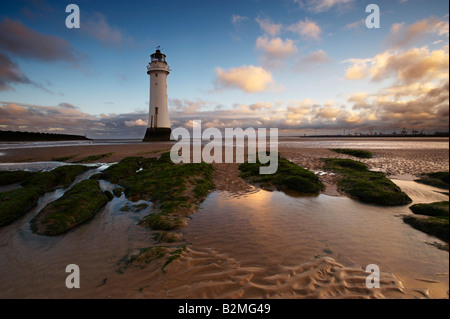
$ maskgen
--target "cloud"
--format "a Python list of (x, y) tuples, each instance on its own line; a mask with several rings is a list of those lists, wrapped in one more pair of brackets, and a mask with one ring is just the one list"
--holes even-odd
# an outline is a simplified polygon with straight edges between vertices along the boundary
[[(90, 36), (104, 43), (109, 44), (113, 44), (118, 45), (122, 43), (125, 39), (123, 34), (121, 30), (117, 27), (112, 26), (108, 23), (105, 15), (96, 11), (90, 19), (83, 23), (81, 30), (85, 32)], [(132, 40), (129, 36), (127, 40)]]
[(298, 51), (293, 41), (290, 38), (283, 41), (280, 37), (270, 39), (265, 36), (259, 36), (256, 41), (256, 48), (263, 51), (270, 58), (286, 58), (294, 54)]
[(109, 137), (113, 138), (116, 137), (143, 137), (146, 125), (144, 119), (148, 118), (148, 113), (143, 113), (139, 112), (133, 113), (92, 115), (84, 112), (79, 109), (56, 106), (44, 106), (10, 102), (0, 102), (0, 124), (4, 130), (16, 130), (20, 131), (24, 130), (38, 132), (47, 132), (58, 128), (60, 133), (69, 134), (77, 134), (82, 135), (87, 134), (88, 137), (96, 138)]
[(350, 95), (349, 99), (348, 97), (348, 102), (353, 104), (353, 110), (362, 109), (368, 108), (367, 97), (368, 99), (368, 94), (365, 92), (358, 92)]
[(21, 14), (23, 14), (27, 19), (31, 20), (44, 19), (48, 19), (54, 14), (56, 10), (49, 4), (47, 0), (34, 0), (30, 1), (27, 1), (27, 7), (20, 9)]
[(249, 109), (253, 111), (261, 110), (266, 109), (270, 109), (272, 106), (272, 104), (268, 102), (257, 102), (248, 106)]
[[(215, 127), (221, 129), (228, 127), (276, 127), (281, 131), (296, 132), (315, 129), (333, 131), (347, 129), (354, 131), (367, 131), (372, 128), (378, 130), (386, 129), (392, 131), (403, 127), (429, 130), (430, 132), (447, 130), (449, 115), (449, 84), (447, 79), (437, 83), (423, 84), (419, 86), (415, 84), (396, 84), (382, 89), (376, 93), (356, 92), (348, 96), (347, 105), (336, 105), (332, 100), (322, 104), (310, 99), (281, 101), (256, 101), (250, 104), (236, 103), (231, 106), (224, 106), (215, 102), (199, 100), (179, 99), (169, 99), (169, 113), (172, 128), (179, 127), (192, 128), (192, 120), (201, 119), (203, 127)], [(7, 130), (22, 130), (46, 132), (57, 128), (62, 133), (79, 134), (94, 138), (119, 137), (142, 138), (145, 133), (148, 112), (91, 115), (76, 109), (57, 106), (41, 106), (7, 102), (0, 102), (0, 127)]]
[(147, 126), (148, 123), (140, 118), (139, 119), (132, 121), (126, 121), (124, 122), (127, 127), (136, 126)]
[(9, 57), (1, 53), (0, 54), (0, 91), (10, 91), (14, 89), (13, 85), (18, 84), (26, 84), (31, 85), (49, 94), (53, 94), (53, 92), (46, 88), (44, 85), (36, 83), (30, 80), (22, 71), (17, 64), (12, 61)]
[(76, 109), (77, 107), (69, 103), (61, 102), (63, 103), (59, 103), (58, 106), (65, 108), (72, 109)]
[(341, 62), (344, 63), (350, 63), (351, 65), (346, 71), (345, 79), (350, 80), (357, 80), (365, 78), (368, 74), (368, 63), (372, 61), (372, 59), (348, 59)]
[(245, 16), (241, 16), (239, 15), (233, 14), (232, 17), (231, 22), (235, 28), (238, 28), (242, 22), (243, 22), (249, 19)]
[(189, 113), (187, 114), (196, 112), (207, 105), (207, 102), (201, 100), (191, 101), (187, 99), (178, 99), (174, 98), (176, 99), (169, 99), (168, 103), (170, 108), (175, 108), (176, 112)]
[(365, 19), (362, 19), (355, 22), (347, 24), (344, 27), (344, 29), (348, 30), (352, 30), (361, 29), (359, 28), (365, 27)]
[(243, 66), (225, 70), (221, 68), (216, 68), (216, 88), (236, 88), (248, 93), (264, 92), (273, 89), (274, 80), (271, 73), (263, 68), (251, 65), (249, 66)]
[(351, 4), (354, 0), (304, 0), (306, 1), (300, 0), (294, 0), (294, 3), (298, 3), (301, 7), (305, 7), (306, 5), (307, 10), (317, 13), (328, 11), (332, 9), (334, 7), (338, 7), (338, 9), (340, 9), (346, 6)]
[(343, 61), (351, 64), (346, 73), (346, 79), (353, 80), (358, 80), (369, 76), (372, 81), (379, 82), (387, 78), (393, 77), (400, 83), (413, 83), (419, 81), (424, 81), (448, 78), (449, 58), (448, 52), (443, 49), (439, 49), (431, 51), (426, 46), (421, 48), (414, 48), (404, 51), (386, 51), (377, 55), (373, 58), (367, 59), (351, 59)]
[(269, 18), (265, 18), (263, 19), (259, 17), (258, 16), (255, 20), (259, 25), (262, 30), (266, 33), (272, 36), (276, 36), (277, 35), (281, 32), (282, 28), (282, 24), (278, 24), (272, 23), (270, 19)]
[(298, 52), (298, 50), (294, 43), (291, 39), (282, 40), (282, 39), (278, 37), (269, 39), (267, 36), (259, 36), (256, 41), (256, 48), (263, 52), (262, 58), (262, 65), (267, 68), (278, 68), (283, 67), (286, 63), (287, 59), (292, 56)]
[(31, 82), (15, 63), (10, 60), (7, 56), (0, 53), (0, 91), (14, 90), (11, 84), (30, 84)]
[(428, 85), (408, 84), (396, 85), (385, 88), (374, 94), (368, 94), (364, 92), (356, 93), (350, 96), (348, 101), (353, 104), (353, 110), (360, 110), (359, 114), (370, 113), (377, 120), (371, 125), (375, 124), (379, 127), (388, 127), (393, 129), (397, 128), (406, 127), (420, 129), (426, 129), (430, 131), (439, 131), (448, 129), (449, 115), (449, 84), (448, 79), (442, 81), (436, 85)]
[(41, 60), (42, 61), (63, 61), (77, 64), (79, 58), (79, 54), (71, 45), (71, 44), (62, 38), (55, 36), (45, 35), (30, 29), (21, 22), (9, 19), (10, 18), (4, 18), (0, 23), (0, 28), (2, 31), (0, 34), (0, 50), (13, 54), (18, 57)]
[(320, 65), (331, 63), (331, 59), (328, 56), (325, 51), (324, 51), (320, 49), (300, 58), (300, 61), (295, 64), (292, 69), (296, 72), (302, 72), (316, 70), (322, 66)]
[(303, 39), (319, 41), (321, 33), (321, 29), (317, 23), (308, 19), (309, 18), (305, 18), (305, 20), (301, 20), (295, 24), (293, 24), (287, 27), (288, 30), (294, 33), (301, 35)]
[(431, 34), (439, 36), (444, 36), (448, 38), (449, 32), (449, 22), (437, 18), (432, 16), (418, 21), (408, 26), (405, 26), (405, 23), (397, 23), (392, 25), (389, 36), (387, 41), (389, 45), (393, 48), (404, 48), (416, 43), (422, 40), (427, 36)]

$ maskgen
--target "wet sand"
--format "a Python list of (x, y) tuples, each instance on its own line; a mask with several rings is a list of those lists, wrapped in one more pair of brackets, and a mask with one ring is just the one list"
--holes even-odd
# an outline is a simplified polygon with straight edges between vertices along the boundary
[[(118, 271), (118, 262), (137, 249), (159, 244), (152, 239), (153, 232), (137, 225), (138, 220), (152, 211), (152, 207), (137, 213), (121, 212), (119, 208), (128, 202), (124, 196), (114, 199), (91, 220), (65, 235), (53, 238), (35, 235), (30, 231), (29, 222), (46, 203), (60, 197), (65, 190), (58, 190), (44, 196), (37, 207), (16, 222), (0, 230), (0, 298), (448, 298), (448, 253), (429, 244), (439, 240), (407, 226), (399, 216), (411, 213), (407, 206), (388, 208), (365, 205), (337, 193), (335, 176), (321, 172), (323, 157), (348, 157), (328, 150), (328, 146), (292, 144), (292, 138), (278, 148), (282, 155), (304, 167), (316, 171), (328, 188), (318, 196), (298, 196), (260, 190), (239, 178), (238, 164), (217, 164), (214, 178), (217, 190), (209, 195), (183, 231), (187, 248), (180, 258), (171, 263), (163, 274), (158, 260), (144, 267), (131, 267), (122, 273)], [(370, 168), (385, 172), (413, 199), (413, 203), (448, 200), (448, 196), (438, 193), (437, 189), (410, 181), (415, 177), (426, 172), (448, 170), (448, 139), (436, 142), (443, 147), (429, 147), (422, 141), (414, 148), (401, 149), (397, 148), (359, 147), (373, 151), (375, 158), (363, 160)], [(48, 161), (53, 158), (78, 155), (70, 160), (78, 160), (87, 156), (115, 152), (101, 161), (112, 163), (128, 156), (157, 156), (163, 150), (169, 150), (173, 143), (133, 143), (129, 144), (45, 147), (22, 149), (1, 150), (0, 163)], [(66, 264), (77, 263), (82, 270), (82, 289), (68, 290), (64, 285)], [(378, 264), (381, 274), (381, 289), (368, 289), (365, 284), (367, 274), (365, 267), (369, 264)], [(102, 189), (112, 189), (114, 185), (104, 182)], [(77, 180), (95, 173), (93, 169)]]

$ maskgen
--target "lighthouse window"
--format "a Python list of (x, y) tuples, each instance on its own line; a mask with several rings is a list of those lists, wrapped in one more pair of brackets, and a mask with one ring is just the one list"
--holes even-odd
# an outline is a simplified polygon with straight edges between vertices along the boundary
[(155, 73), (155, 77), (158, 77), (158, 73)]

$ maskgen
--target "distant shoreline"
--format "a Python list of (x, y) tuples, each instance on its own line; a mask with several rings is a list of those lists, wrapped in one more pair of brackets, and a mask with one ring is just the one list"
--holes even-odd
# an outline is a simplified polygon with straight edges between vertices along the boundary
[(17, 131), (0, 131), (0, 141), (6, 142), (23, 141), (61, 141), (84, 140), (92, 140), (84, 136), (64, 134), (52, 133), (23, 132)]
[(400, 134), (383, 134), (377, 135), (373, 134), (373, 135), (368, 134), (362, 135), (310, 135), (298, 136), (301, 138), (428, 138), (445, 137), (449, 137), (449, 133), (447, 132), (443, 132), (445, 133), (426, 134), (408, 135), (409, 134), (404, 135)]

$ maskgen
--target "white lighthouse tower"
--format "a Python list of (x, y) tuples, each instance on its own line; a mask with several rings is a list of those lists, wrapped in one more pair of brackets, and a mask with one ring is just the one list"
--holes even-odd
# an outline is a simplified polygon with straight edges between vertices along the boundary
[(170, 72), (169, 66), (165, 60), (166, 55), (162, 54), (158, 46), (156, 52), (151, 55), (151, 61), (147, 66), (147, 73), (150, 77), (150, 90), (149, 117), (147, 130), (143, 141), (165, 141), (170, 140), (171, 132), (168, 110), (167, 97), (167, 76)]

